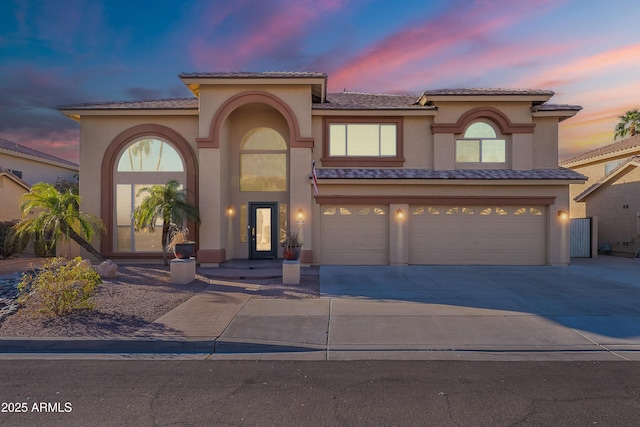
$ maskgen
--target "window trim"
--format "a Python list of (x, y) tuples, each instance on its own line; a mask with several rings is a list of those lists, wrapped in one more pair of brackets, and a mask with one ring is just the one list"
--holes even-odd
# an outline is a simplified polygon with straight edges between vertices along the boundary
[[(455, 137), (454, 158), (456, 166), (462, 166), (466, 168), (495, 169), (504, 168), (509, 168), (510, 150), (510, 138), (506, 135), (502, 133), (500, 127), (498, 126), (490, 120), (477, 119), (467, 123), (467, 124), (461, 133), (461, 137)], [(484, 140), (489, 141), (504, 141), (504, 152), (505, 162), (482, 162), (482, 146)], [(459, 141), (479, 141), (479, 152), (480, 160), (477, 162), (460, 162), (457, 160), (458, 144)], [(465, 135), (468, 129), (476, 123), (483, 123), (489, 126), (493, 129), (496, 136), (495, 138), (465, 138)]]
[[(116, 161), (123, 147), (137, 139), (147, 137), (158, 137), (172, 144), (181, 156), (184, 163), (186, 178), (185, 186), (188, 190), (188, 200), (197, 207), (199, 205), (198, 167), (196, 154), (189, 142), (177, 131), (164, 125), (154, 124), (139, 124), (124, 130), (115, 137), (106, 149), (102, 158), (100, 191), (101, 193), (100, 214), (103, 223), (112, 226), (114, 219), (115, 187), (114, 182), (116, 165)], [(100, 249), (103, 256), (115, 259), (158, 259), (158, 252), (115, 252), (113, 234), (109, 232), (103, 235), (100, 241)], [(199, 228), (195, 221), (188, 219), (187, 224), (192, 236), (198, 236)], [(203, 257), (198, 254), (200, 260), (206, 259), (208, 254)], [(198, 242), (195, 247), (199, 250)]]
[[(326, 167), (402, 167), (405, 161), (403, 154), (403, 117), (323, 117), (323, 127), (324, 131), (323, 138), (322, 165)], [(329, 130), (332, 124), (396, 124), (396, 156), (330, 156), (329, 151)]]

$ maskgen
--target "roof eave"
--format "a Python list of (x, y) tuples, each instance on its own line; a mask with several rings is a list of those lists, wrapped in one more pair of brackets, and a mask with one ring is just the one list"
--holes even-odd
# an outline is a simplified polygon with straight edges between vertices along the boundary
[(640, 166), (640, 162), (633, 160), (622, 164), (605, 176), (574, 198), (574, 201), (579, 202), (583, 202), (585, 198), (593, 193), (603, 186), (606, 183), (610, 181), (619, 175), (624, 171), (632, 167), (636, 167)]
[(49, 159), (37, 156), (24, 153), (17, 152), (12, 150), (7, 150), (0, 147), (0, 152), (17, 157), (36, 161), (40, 163), (44, 163), (70, 170), (77, 171), (79, 170), (79, 165), (75, 164), (70, 164)]

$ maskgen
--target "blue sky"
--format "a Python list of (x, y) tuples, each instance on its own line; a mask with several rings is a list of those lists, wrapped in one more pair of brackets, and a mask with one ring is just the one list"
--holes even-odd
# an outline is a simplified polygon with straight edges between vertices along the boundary
[(329, 91), (349, 91), (418, 94), (427, 89), (470, 87), (492, 87), (546, 89), (557, 92), (550, 102), (584, 106), (577, 116), (562, 123), (560, 134), (560, 155), (561, 159), (612, 142), (617, 117), (630, 109), (640, 107), (640, 30), (638, 9), (625, 0), (562, 0), (210, 0), (128, 0), (4, 0), (0, 6), (0, 137), (74, 161), (78, 159), (79, 124), (59, 114), (55, 106), (83, 102), (192, 96), (176, 76), (182, 72), (205, 71), (314, 71), (328, 73)]

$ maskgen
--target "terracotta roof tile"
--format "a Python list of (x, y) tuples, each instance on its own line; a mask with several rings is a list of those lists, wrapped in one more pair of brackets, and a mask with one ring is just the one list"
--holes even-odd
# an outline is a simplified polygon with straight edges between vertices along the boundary
[(57, 107), (58, 110), (144, 110), (183, 109), (198, 109), (198, 99), (194, 97), (192, 98), (179, 98), (159, 99), (124, 101), (114, 101), (74, 104), (70, 105), (62, 105)]
[(405, 169), (400, 168), (386, 169), (330, 168), (317, 168), (317, 179), (473, 179), (496, 180), (586, 180), (585, 176), (569, 169), (562, 168), (554, 169), (519, 170), (474, 169), (456, 170)]
[[(0, 138), (0, 151), (8, 151), (31, 157), (39, 158), (44, 160), (75, 169), (77, 169), (80, 165), (34, 149), (26, 146), (22, 145)], [(9, 166), (8, 164), (3, 166)]]
[(640, 153), (640, 134), (633, 136), (587, 152), (561, 162), (560, 165), (567, 166), (577, 164), (600, 157), (611, 155), (615, 153), (622, 152), (629, 150), (636, 149)]
[(373, 94), (367, 93), (345, 92), (339, 93), (327, 93), (327, 103), (313, 103), (313, 109), (318, 110), (372, 110), (383, 109), (406, 110), (432, 110), (436, 107), (428, 106), (422, 106), (417, 104), (418, 96), (414, 95)]
[(545, 104), (536, 105), (531, 108), (532, 112), (543, 111), (578, 111), (582, 110), (582, 106), (575, 105), (561, 104), (551, 104), (543, 103)]
[(515, 95), (536, 96), (540, 95), (545, 96), (553, 96), (555, 92), (547, 90), (527, 89), (516, 89), (494, 88), (453, 88), (451, 89), (443, 89), (429, 90), (422, 92), (426, 96), (474, 96), (497, 95)]
[(179, 78), (257, 78), (327, 78), (327, 74), (315, 72), (306, 72), (302, 71), (298, 72), (288, 72), (277, 71), (273, 72), (187, 72), (179, 74)]

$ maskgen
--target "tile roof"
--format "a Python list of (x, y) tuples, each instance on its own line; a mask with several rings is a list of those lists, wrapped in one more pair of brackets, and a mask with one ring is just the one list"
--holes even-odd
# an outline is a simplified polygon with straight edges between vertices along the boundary
[(530, 109), (534, 112), (543, 111), (578, 111), (582, 110), (582, 106), (577, 105), (559, 104), (551, 104), (543, 103), (545, 104), (535, 105)]
[(627, 138), (581, 154), (567, 160), (561, 162), (560, 165), (567, 166), (576, 164), (617, 153), (622, 153), (626, 151), (636, 149), (640, 153), (640, 134)]
[(179, 74), (179, 78), (228, 78), (232, 79), (237, 78), (323, 78), (327, 79), (327, 74), (315, 72), (187, 72)]
[(585, 176), (572, 170), (563, 168), (553, 169), (515, 170), (506, 169), (502, 170), (490, 169), (441, 170), (421, 169), (405, 169), (401, 168), (381, 169), (349, 168), (317, 168), (317, 179), (324, 179), (471, 179), (494, 180), (586, 180)]
[(428, 96), (474, 96), (497, 95), (515, 95), (536, 96), (540, 95), (545, 96), (553, 96), (555, 92), (547, 90), (527, 89), (516, 89), (494, 88), (454, 88), (450, 89), (444, 89), (428, 90), (423, 92), (423, 95)]
[(577, 202), (584, 201), (584, 198), (599, 188), (604, 184), (613, 178), (629, 165), (640, 166), (640, 156), (632, 156), (612, 170), (607, 174), (603, 177), (602, 177), (592, 185), (585, 189), (585, 190), (573, 199)]
[(58, 164), (73, 169), (78, 169), (79, 165), (75, 163), (57, 157), (34, 149), (26, 146), (22, 145), (0, 138), (0, 152), (3, 151), (41, 159), (49, 162)]
[(379, 109), (406, 110), (434, 110), (437, 108), (430, 106), (423, 106), (416, 104), (419, 96), (415, 95), (372, 94), (368, 93), (345, 92), (339, 93), (327, 93), (327, 103), (313, 103), (313, 110), (375, 110)]
[(68, 105), (62, 105), (57, 107), (58, 110), (154, 110), (177, 109), (198, 109), (198, 99), (194, 97), (190, 98), (177, 98), (157, 99), (126, 101), (114, 101), (74, 104)]

